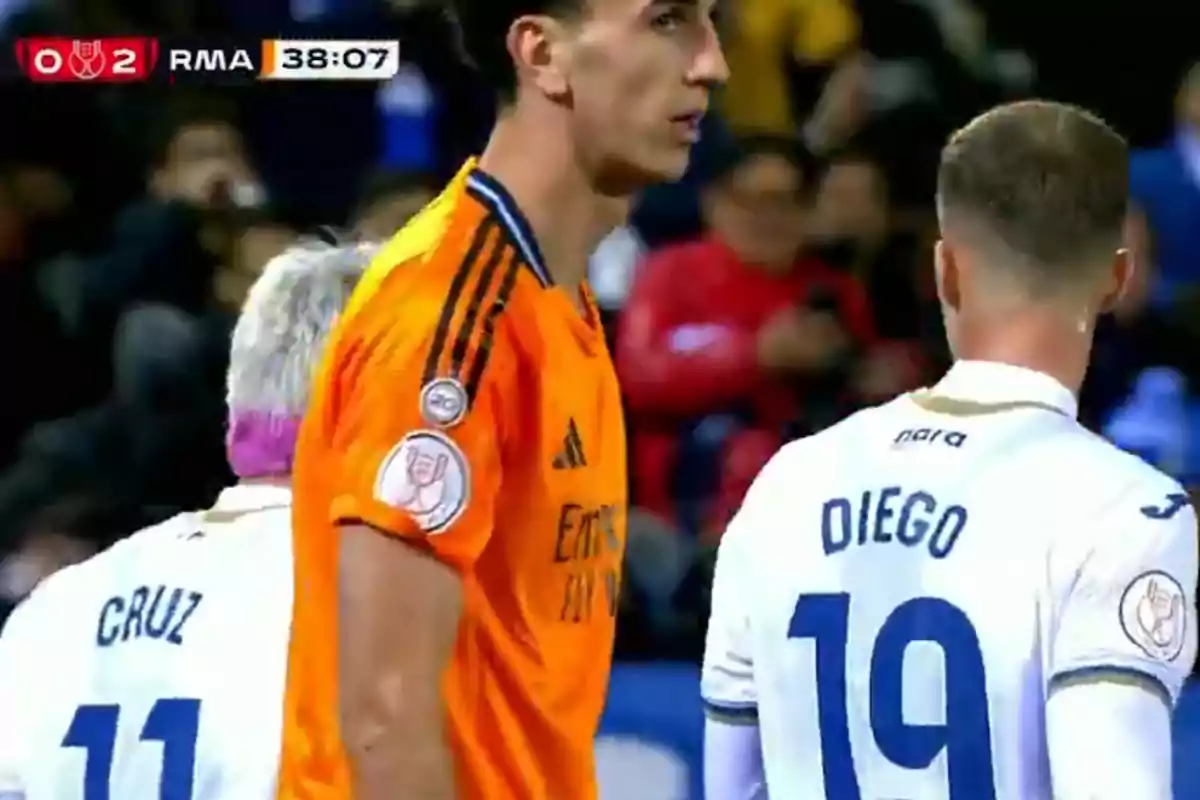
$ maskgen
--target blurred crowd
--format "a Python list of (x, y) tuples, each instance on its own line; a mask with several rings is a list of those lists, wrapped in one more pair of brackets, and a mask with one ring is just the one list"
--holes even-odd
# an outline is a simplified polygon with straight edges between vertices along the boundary
[[(724, 9), (721, 27), (733, 76), (710, 117), (686, 178), (646, 192), (628, 225), (613, 232), (592, 256), (591, 282), (604, 314), (627, 405), (633, 513), (619, 648), (624, 656), (692, 658), (699, 653), (713, 547), (755, 473), (783, 441), (821, 429), (858, 408), (934, 380), (949, 363), (931, 279), (932, 189), (939, 147), (951, 128), (998, 101), (1042, 93), (1094, 108), (1134, 140), (1128, 242), (1143, 269), (1137, 287), (1101, 327), (1081, 409), (1087, 424), (1188, 482), (1200, 483), (1200, 66), (1174, 31), (1189, 28), (1180, 7), (1161, 2), (1051, 12), (1014, 0), (742, 0)], [(10, 378), (0, 410), (0, 615), (44, 576), (153, 521), (208, 503), (231, 479), (223, 454), (224, 373), (230, 329), (245, 292), (265, 263), (300, 235), (386, 237), (432, 197), (443, 179), (487, 137), (491, 103), (455, 54), (439, 11), (414, 0), (225, 0), (2, 0), (2, 36), (120, 34), (399, 38), (405, 64), (388, 85), (300, 84), (193, 93), (166, 87), (0, 87), (0, 339)]]

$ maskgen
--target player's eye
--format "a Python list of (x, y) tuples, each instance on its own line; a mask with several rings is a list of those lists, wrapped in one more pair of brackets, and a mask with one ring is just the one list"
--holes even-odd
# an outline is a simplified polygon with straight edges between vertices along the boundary
[(688, 14), (686, 10), (678, 6), (676, 6), (656, 13), (651, 19), (651, 25), (657, 30), (664, 32), (672, 32), (688, 22)]

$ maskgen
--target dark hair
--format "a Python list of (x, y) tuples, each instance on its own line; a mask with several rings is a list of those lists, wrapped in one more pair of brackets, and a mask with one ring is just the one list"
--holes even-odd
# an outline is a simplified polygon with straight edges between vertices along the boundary
[(496, 94), (498, 101), (503, 104), (512, 103), (516, 94), (516, 71), (507, 47), (508, 30), (517, 18), (527, 15), (546, 15), (565, 18), (578, 15), (588, 0), (449, 0), (448, 13), (462, 55)]
[(1057, 287), (1106, 261), (1121, 244), (1128, 201), (1128, 145), (1123, 138), (1097, 117), (1079, 107), (1055, 102), (1032, 100), (1001, 105), (980, 116), (952, 135), (942, 152), (938, 176), (938, 209), (943, 226), (961, 225), (983, 247), (1002, 250), (1002, 257), (1028, 269), (1044, 288)]
[(814, 177), (817, 170), (817, 161), (799, 139), (780, 135), (754, 133), (750, 134), (734, 134), (716, 143), (698, 167), (702, 173), (702, 180), (708, 184), (717, 184), (727, 181), (741, 167), (759, 157), (777, 157), (786, 161), (801, 175), (802, 191), (807, 193), (813, 190)]
[(377, 168), (368, 173), (360, 185), (352, 216), (361, 215), (381, 201), (396, 195), (421, 192), (426, 194), (435, 195), (443, 188), (432, 173), (418, 170), (408, 170), (384, 168)]
[(188, 127), (199, 125), (227, 125), (236, 129), (238, 122), (237, 108), (223, 99), (207, 95), (188, 95), (168, 102), (167, 106), (152, 126), (146, 144), (147, 154), (150, 164), (157, 167), (165, 165), (170, 153), (171, 145), (179, 134)]

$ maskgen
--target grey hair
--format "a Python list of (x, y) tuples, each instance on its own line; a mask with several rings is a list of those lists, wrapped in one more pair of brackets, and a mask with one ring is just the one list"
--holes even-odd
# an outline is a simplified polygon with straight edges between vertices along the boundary
[(227, 380), (227, 403), (231, 416), (247, 412), (296, 417), (302, 416), (308, 402), (311, 376), (320, 358), (333, 325), (379, 246), (372, 244), (331, 245), (317, 240), (303, 240), (271, 260), (250, 290), (233, 332)]

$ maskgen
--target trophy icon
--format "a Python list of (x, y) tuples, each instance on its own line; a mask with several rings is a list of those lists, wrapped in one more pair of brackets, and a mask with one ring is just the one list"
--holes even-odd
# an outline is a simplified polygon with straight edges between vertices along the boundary
[(72, 73), (77, 79), (86, 81), (95, 79), (102, 76), (106, 62), (101, 40), (88, 41), (76, 40), (72, 43), (71, 51), (67, 59), (68, 65)]

